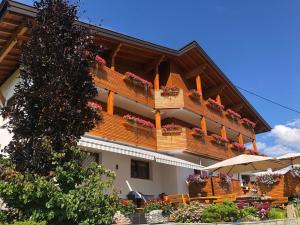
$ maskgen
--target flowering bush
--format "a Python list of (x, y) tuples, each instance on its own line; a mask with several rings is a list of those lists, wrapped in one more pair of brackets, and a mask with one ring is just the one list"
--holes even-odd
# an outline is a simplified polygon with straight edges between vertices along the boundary
[(180, 133), (182, 131), (182, 127), (173, 123), (171, 124), (163, 125), (162, 128), (162, 132), (165, 133), (171, 132), (171, 133), (175, 132), (176, 133)]
[(89, 100), (87, 103), (87, 107), (88, 107), (96, 111), (102, 111), (102, 107), (101, 106), (97, 101), (93, 100)]
[(290, 170), (293, 177), (296, 178), (300, 178), (300, 167), (295, 167)]
[(164, 96), (177, 96), (179, 93), (179, 89), (178, 87), (173, 85), (174, 86), (161, 86), (162, 91), (161, 95)]
[(196, 128), (198, 127), (192, 129), (193, 131), (193, 135), (194, 135), (202, 137), (206, 134), (205, 133), (201, 128)]
[(221, 173), (219, 174), (220, 182), (222, 185), (230, 185), (232, 180), (232, 176), (229, 175), (224, 173)]
[(230, 142), (229, 141), (227, 138), (219, 136), (220, 135), (214, 134), (212, 135), (213, 139), (213, 142), (220, 145), (224, 145)]
[(131, 123), (139, 125), (150, 128), (154, 128), (154, 124), (149, 121), (147, 121), (138, 117), (128, 114), (122, 117)]
[(219, 111), (223, 111), (224, 109), (224, 105), (221, 104), (214, 100), (210, 98), (209, 97), (208, 102), (210, 107)]
[(243, 125), (248, 128), (250, 129), (254, 129), (254, 128), (256, 125), (256, 123), (255, 123), (250, 120), (246, 118), (243, 118), (242, 121)]
[(201, 203), (197, 201), (192, 201), (190, 204), (186, 205), (180, 205), (176, 211), (174, 211), (175, 221), (177, 223), (197, 223), (201, 222), (202, 218), (203, 210), (205, 209), (206, 205)]
[(160, 199), (152, 199), (154, 200), (150, 200), (144, 203), (144, 212), (147, 213), (148, 213), (154, 210), (163, 210), (163, 214), (165, 215), (169, 215), (171, 210), (171, 204), (167, 202)]
[(246, 147), (244, 145), (237, 142), (233, 142), (232, 145), (233, 149), (240, 151), (245, 151)]
[(208, 175), (202, 174), (192, 174), (194, 175), (189, 175), (186, 181), (189, 183), (203, 184), (207, 182), (206, 180), (208, 179)]
[(125, 199), (120, 199), (118, 207), (117, 206), (118, 211), (120, 211), (123, 215), (128, 216), (132, 215), (135, 211), (135, 207), (133, 203), (132, 202), (132, 201)]
[(104, 60), (101, 56), (97, 55), (96, 55), (95, 59), (98, 64), (102, 66), (106, 65), (106, 63), (105, 58)]
[(257, 203), (253, 206), (258, 210), (258, 214), (261, 219), (263, 219), (267, 218), (267, 216), (270, 210), (270, 203), (266, 202), (262, 203)]
[(267, 185), (270, 186), (274, 185), (278, 180), (278, 177), (281, 175), (275, 174), (268, 173), (261, 175), (257, 177), (257, 181), (261, 184)]
[(234, 120), (238, 120), (241, 119), (241, 115), (240, 114), (236, 112), (231, 109), (227, 109), (226, 112), (227, 112), (227, 116), (232, 119)]
[(144, 89), (149, 89), (153, 88), (153, 87), (152, 83), (142, 78), (141, 77), (130, 72), (126, 72), (125, 75), (127, 79), (131, 81), (135, 84), (139, 86), (146, 88)]
[(191, 89), (190, 91), (190, 95), (189, 96), (194, 99), (198, 99), (196, 100), (200, 99), (201, 95), (202, 94), (198, 91), (194, 89)]

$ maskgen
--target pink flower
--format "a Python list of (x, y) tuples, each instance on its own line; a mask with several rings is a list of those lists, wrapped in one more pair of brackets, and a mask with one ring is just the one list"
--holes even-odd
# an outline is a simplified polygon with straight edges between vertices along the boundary
[(236, 149), (240, 151), (244, 151), (246, 148), (244, 145), (237, 142), (233, 142), (233, 144), (232, 144), (234, 149)]
[(213, 137), (215, 141), (220, 142), (225, 144), (230, 142), (229, 139), (226, 138), (218, 135), (216, 134), (212, 134), (212, 138)]
[(173, 123), (171, 124), (169, 124), (162, 126), (163, 129), (168, 131), (175, 130), (180, 130), (181, 128), (182, 127)]
[(97, 102), (93, 100), (89, 100), (89, 102), (88, 100), (86, 105), (88, 105), (86, 106), (94, 110), (98, 111), (102, 111), (102, 109), (101, 105)]
[(96, 55), (95, 59), (98, 64), (101, 65), (106, 65), (106, 63), (105, 58), (104, 60), (101, 56), (97, 55)]
[(150, 89), (150, 88), (154, 88), (153, 87), (152, 83), (142, 78), (141, 77), (130, 72), (126, 72), (125, 75), (128, 79), (132, 80), (139, 83), (139, 85), (143, 86)]
[(177, 96), (179, 93), (179, 88), (177, 86), (173, 85), (174, 86), (161, 86), (162, 91), (161, 95), (164, 96)]
[(138, 124), (145, 127), (154, 128), (154, 124), (149, 121), (145, 120), (135, 116), (128, 114), (124, 116), (123, 117), (123, 118), (130, 122), (137, 124)]
[(210, 105), (212, 107), (216, 109), (222, 111), (220, 110), (224, 110), (224, 105), (221, 104), (214, 100), (210, 98), (209, 97), (208, 102)]
[(228, 114), (229, 115), (238, 119), (242, 118), (241, 117), (241, 115), (240, 114), (236, 112), (231, 109), (227, 109), (226, 111)]
[(193, 131), (197, 134), (203, 136), (205, 135), (205, 132), (200, 128), (197, 127), (193, 128)]
[(255, 123), (250, 120), (246, 118), (243, 118), (242, 121), (242, 123), (246, 126), (250, 128), (254, 128), (256, 125), (256, 123)]

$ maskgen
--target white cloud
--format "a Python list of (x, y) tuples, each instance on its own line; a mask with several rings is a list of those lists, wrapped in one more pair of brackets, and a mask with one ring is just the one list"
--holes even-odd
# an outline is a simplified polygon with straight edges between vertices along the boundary
[(271, 133), (272, 135), (275, 139), (276, 143), (283, 145), (286, 145), (291, 147), (296, 148), (300, 150), (300, 120), (296, 120), (291, 122), (290, 122), (285, 125), (277, 125), (272, 129)]
[(263, 149), (262, 150), (263, 153), (269, 156), (280, 156), (288, 153), (295, 152), (296, 152), (295, 150), (286, 146), (278, 144), (279, 145), (275, 145), (273, 146), (267, 147)]

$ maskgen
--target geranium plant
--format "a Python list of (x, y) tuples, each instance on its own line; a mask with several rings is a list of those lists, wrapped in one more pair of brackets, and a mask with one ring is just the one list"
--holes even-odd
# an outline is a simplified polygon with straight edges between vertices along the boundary
[(178, 133), (182, 132), (182, 127), (176, 124), (172, 123), (173, 124), (167, 124), (162, 126), (162, 132), (165, 133)]
[(203, 174), (191, 174), (193, 175), (189, 175), (186, 181), (189, 183), (201, 184), (205, 184), (207, 182), (208, 176), (209, 175)]
[(300, 167), (293, 167), (290, 171), (293, 177), (296, 178), (300, 178)]
[(192, 129), (193, 133), (192, 134), (196, 136), (203, 137), (205, 134), (204, 130), (203, 130), (200, 128), (196, 127)]
[(143, 87), (146, 89), (150, 89), (154, 87), (153, 86), (152, 83), (142, 78), (141, 77), (130, 72), (126, 72), (125, 74), (126, 78), (132, 82), (134, 84), (138, 86)]
[(93, 100), (88, 100), (86, 105), (88, 105), (86, 106), (96, 111), (102, 111), (102, 107), (101, 106), (97, 101)]
[(154, 124), (151, 122), (135, 116), (128, 114), (122, 117), (125, 119), (129, 122), (133, 124), (140, 125), (144, 127), (150, 128), (154, 128)]
[(228, 138), (220, 136), (221, 135), (214, 134), (212, 135), (213, 139), (213, 142), (220, 145), (224, 145), (230, 142)]
[(163, 96), (177, 96), (179, 93), (179, 88), (177, 86), (173, 85), (174, 86), (161, 86), (162, 93), (160, 94)]
[(135, 211), (135, 206), (132, 201), (125, 199), (120, 199), (119, 204), (117, 208), (123, 215), (128, 216), (132, 215)]
[(229, 175), (224, 173), (221, 173), (219, 174), (220, 182), (222, 185), (230, 185), (232, 181), (232, 176)]
[(256, 125), (257, 124), (247, 118), (243, 118), (242, 121), (243, 125), (248, 128), (250, 129), (254, 129)]
[(150, 200), (144, 203), (144, 212), (147, 213), (148, 213), (154, 210), (163, 210), (163, 214), (165, 214), (165, 215), (170, 213), (171, 206), (170, 203), (167, 202), (160, 199), (152, 199), (154, 200)]
[(216, 101), (210, 98), (208, 100), (208, 105), (212, 108), (219, 111), (223, 111), (224, 109), (224, 105), (223, 105)]
[(95, 60), (100, 66), (105, 66), (106, 64), (106, 63), (105, 59), (98, 55), (96, 55)]
[(192, 89), (191, 88), (189, 96), (194, 99), (199, 100), (201, 98), (201, 94), (198, 90)]
[(227, 114), (226, 113), (227, 117), (231, 118), (233, 120), (237, 120), (241, 119), (241, 115), (233, 110), (232, 109), (228, 109), (226, 110)]
[(244, 145), (237, 142), (233, 142), (232, 144), (232, 148), (239, 151), (245, 151), (246, 149), (246, 147)]
[(259, 183), (265, 185), (271, 186), (275, 184), (277, 181), (278, 183), (278, 177), (281, 175), (275, 174), (267, 173), (262, 175), (261, 175), (257, 177), (258, 184)]

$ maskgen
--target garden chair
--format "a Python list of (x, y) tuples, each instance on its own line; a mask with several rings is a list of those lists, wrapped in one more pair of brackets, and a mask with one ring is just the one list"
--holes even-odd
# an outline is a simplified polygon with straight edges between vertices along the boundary
[(180, 204), (178, 203), (188, 204), (190, 203), (190, 199), (189, 194), (177, 194), (175, 195), (170, 195), (164, 196), (164, 200), (167, 202), (171, 203), (172, 204)]
[(236, 200), (236, 196), (237, 198), (236, 194), (225, 194), (227, 195), (223, 195), (217, 196), (221, 198), (214, 200), (214, 203), (223, 203), (225, 201), (230, 201), (235, 202)]

